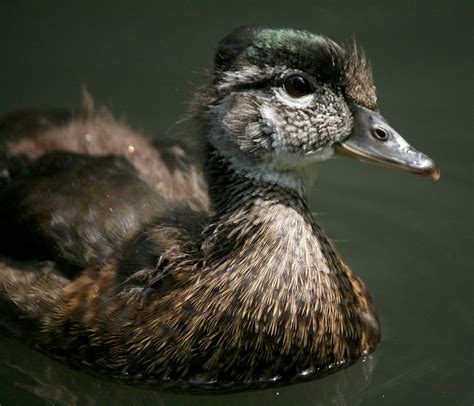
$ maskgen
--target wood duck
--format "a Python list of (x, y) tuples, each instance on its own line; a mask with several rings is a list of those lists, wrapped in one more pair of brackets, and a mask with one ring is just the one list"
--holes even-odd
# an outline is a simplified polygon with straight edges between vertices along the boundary
[(56, 111), (16, 113), (5, 116), (0, 123), (0, 229), (0, 320), (8, 329), (49, 354), (105, 375), (141, 383), (234, 388), (287, 383), (318, 377), (341, 368), (375, 349), (380, 339), (380, 326), (370, 297), (362, 281), (353, 274), (311, 216), (305, 192), (313, 165), (338, 153), (439, 178), (439, 167), (429, 158), (409, 145), (379, 114), (370, 66), (356, 44), (343, 48), (326, 37), (303, 31), (262, 27), (240, 27), (224, 38), (218, 45), (210, 84), (197, 91), (192, 108), (197, 136), (203, 137), (203, 163), (194, 162), (180, 146), (163, 147), (113, 119), (109, 113), (92, 111), (90, 98), (79, 114)]

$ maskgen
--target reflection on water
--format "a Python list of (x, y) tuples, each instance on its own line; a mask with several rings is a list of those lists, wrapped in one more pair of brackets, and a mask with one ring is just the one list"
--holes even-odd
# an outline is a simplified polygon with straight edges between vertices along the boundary
[(76, 371), (37, 352), (11, 338), (1, 337), (0, 344), (2, 348), (9, 347), (11, 351), (0, 353), (0, 392), (8, 386), (16, 388), (17, 392), (22, 394), (22, 399), (31, 394), (31, 398), (48, 400), (60, 405), (86, 405), (123, 404), (142, 405), (147, 403), (160, 405), (189, 404), (221, 405), (224, 400), (226, 404), (261, 404), (267, 399), (272, 399), (272, 403), (277, 404), (343, 405), (358, 405), (361, 401), (360, 395), (369, 384), (376, 365), (376, 357), (372, 355), (366, 357), (349, 368), (320, 380), (297, 385), (271, 389), (223, 395), (205, 395), (187, 394), (133, 387), (112, 382), (91, 376), (81, 371)]

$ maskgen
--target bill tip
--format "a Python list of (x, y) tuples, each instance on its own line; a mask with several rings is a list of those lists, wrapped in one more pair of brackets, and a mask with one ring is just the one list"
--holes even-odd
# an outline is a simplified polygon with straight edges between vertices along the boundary
[(432, 170), (430, 174), (433, 181), (437, 181), (439, 180), (441, 175), (440, 170), (438, 165), (437, 164), (433, 170)]

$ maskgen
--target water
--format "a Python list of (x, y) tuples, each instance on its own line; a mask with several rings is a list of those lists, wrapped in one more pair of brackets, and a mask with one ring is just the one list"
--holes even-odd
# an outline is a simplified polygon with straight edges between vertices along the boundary
[(0, 96), (0, 113), (25, 108), (50, 106), (77, 107), (80, 84), (86, 84), (100, 105), (104, 104), (132, 125), (153, 134), (180, 134), (173, 125), (185, 109), (184, 102), (194, 84), (202, 82), (202, 72), (209, 67), (216, 41), (238, 24), (258, 22), (325, 33), (339, 42), (353, 35), (363, 44), (373, 63), (381, 110), (395, 128), (413, 144), (437, 160), (443, 172), (439, 183), (395, 171), (341, 159), (322, 164), (310, 199), (316, 215), (353, 269), (364, 279), (376, 303), (383, 329), (382, 344), (372, 356), (344, 371), (318, 381), (275, 389), (225, 395), (197, 395), (165, 392), (123, 385), (94, 377), (61, 364), (11, 338), (0, 337), (0, 404), (154, 404), (217, 405), (224, 404), (321, 405), (469, 405), (474, 401), (472, 291), (473, 204), (472, 59), (468, 38), (472, 36), (469, 1), (427, 2), (400, 1), (396, 2), (337, 0), (290, 2), (260, 1), (220, 2), (211, 1), (173, 2), (173, 6), (136, 2), (132, 5), (119, 2), (4, 1), (0, 6)]

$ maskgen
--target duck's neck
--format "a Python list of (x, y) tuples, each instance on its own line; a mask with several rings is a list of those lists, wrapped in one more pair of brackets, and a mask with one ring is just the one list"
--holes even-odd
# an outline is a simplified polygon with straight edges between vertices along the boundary
[(346, 268), (338, 258), (332, 246), (314, 221), (308, 207), (302, 182), (298, 175), (267, 173), (258, 173), (226, 158), (211, 148), (208, 155), (207, 170), (211, 199), (215, 212), (215, 225), (210, 238), (219, 238), (209, 251), (213, 258), (230, 258), (235, 263), (239, 263), (238, 273), (246, 272), (259, 279), (267, 274), (270, 279), (282, 277), (295, 279), (290, 283), (295, 289), (312, 290), (316, 273), (321, 272), (327, 274), (346, 273)]
[(211, 146), (207, 147), (206, 173), (212, 205), (217, 215), (222, 216), (228, 216), (244, 207), (251, 206), (257, 201), (269, 201), (275, 199), (298, 206), (302, 205), (306, 207), (306, 200), (305, 186), (300, 173), (288, 171), (279, 171), (250, 163), (236, 157), (228, 156), (216, 150)]
[[(202, 251), (206, 275), (201, 274), (193, 287), (199, 311), (208, 312), (225, 321), (231, 331), (246, 331), (259, 337), (254, 340), (267, 339), (283, 353), (289, 354), (296, 348), (302, 348), (300, 366), (308, 362), (322, 365), (333, 362), (355, 358), (363, 351), (369, 351), (378, 340), (377, 323), (370, 300), (363, 284), (344, 264), (311, 216), (301, 188), (290, 188), (280, 183), (257, 178), (240, 168), (235, 168), (231, 162), (211, 151), (208, 162), (208, 171), (211, 197), (216, 213), (215, 221), (206, 231)], [(201, 276), (208, 278), (203, 286)], [(313, 357), (320, 357), (316, 363)]]

